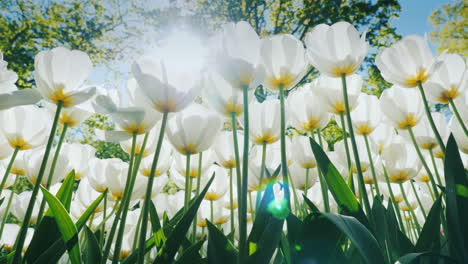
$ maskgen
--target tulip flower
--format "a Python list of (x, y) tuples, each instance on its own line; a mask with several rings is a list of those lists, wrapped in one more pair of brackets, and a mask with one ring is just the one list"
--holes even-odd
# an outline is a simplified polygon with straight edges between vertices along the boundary
[(396, 135), (395, 131), (392, 126), (391, 126), (385, 122), (381, 122), (374, 130), (372, 134), (370, 136), (370, 141), (377, 146), (378, 152), (380, 154), (387, 147), (392, 143), (393, 139)]
[[(5, 225), (5, 229), (4, 232), (0, 238), (0, 246), (2, 246), (4, 250), (8, 250), (9, 251), (13, 250), (18, 233), (20, 230), (20, 226), (16, 225), (18, 224), (12, 224), (10, 223)], [(24, 245), (22, 249), (23, 254), (28, 248), (30, 243), (33, 236), (34, 230), (33, 228), (28, 228), (26, 237)]]
[[(30, 191), (25, 191), (21, 193), (16, 195), (14, 200), (13, 202), (14, 206), (11, 208), (11, 212), (15, 217), (21, 221), (23, 221), (25, 217), (28, 204), (31, 199), (32, 192)], [(40, 201), (43, 195), (39, 195), (41, 198), (36, 199), (35, 202), (33, 209), (32, 214), (28, 222), (28, 226), (30, 224), (36, 224), (37, 218), (39, 211), (40, 205)]]
[(310, 63), (322, 73), (334, 77), (341, 77), (342, 74), (349, 75), (353, 74), (359, 67), (363, 61), (369, 49), (369, 43), (365, 41), (366, 34), (364, 33), (360, 36), (355, 27), (347, 22), (341, 21), (330, 26), (325, 24), (320, 24), (314, 27), (310, 32), (306, 34), (305, 41), (307, 48), (307, 53)]
[(122, 162), (121, 160), (113, 158), (111, 159), (106, 159), (102, 160), (100, 159), (94, 158), (89, 161), (89, 174), (87, 178), (90, 184), (96, 192), (102, 193), (108, 189), (108, 174), (112, 175), (116, 175), (120, 168), (117, 164), (121, 164)]
[[(229, 169), (236, 168), (237, 164), (236, 162), (234, 144), (232, 138), (231, 133), (225, 131), (221, 131), (216, 141), (213, 145), (213, 149), (216, 155), (215, 156), (216, 162), (223, 167)], [(242, 143), (243, 139), (243, 133), (237, 133), (237, 137)], [(242, 156), (239, 157), (242, 159)]]
[(382, 113), (380, 110), (379, 100), (376, 96), (363, 94), (358, 98), (357, 107), (352, 113), (353, 120), (352, 121), (354, 130), (356, 134), (361, 135), (370, 135), (379, 124), (382, 118)]
[[(413, 128), (413, 132), (417, 143), (421, 149), (427, 150), (431, 150), (438, 146), (438, 143), (433, 132), (429, 123), (426, 119), (422, 120)], [(430, 114), (434, 120), (443, 139), (447, 139), (449, 135), (449, 129), (446, 121), (442, 113), (435, 112)], [(407, 131), (403, 131), (402, 134), (404, 137), (410, 139), (410, 135)]]
[(89, 172), (89, 160), (93, 157), (95, 157), (96, 150), (89, 145), (79, 144), (74, 144), (65, 144), (63, 147), (62, 153), (67, 157), (69, 162), (69, 166), (75, 171), (75, 179), (79, 180), (88, 176)]
[(205, 195), (204, 199), (206, 200), (213, 201), (217, 201), (221, 199), (227, 191), (229, 186), (228, 181), (228, 176), (226, 170), (219, 166), (215, 166), (210, 170), (214, 173), (215, 177), (206, 194)]
[(166, 133), (170, 143), (172, 144), (177, 151), (184, 155), (190, 154), (194, 154), (205, 151), (212, 145), (215, 140), (217, 135), (221, 128), (222, 122), (218, 114), (209, 111), (199, 106), (193, 108), (176, 115), (168, 121)]
[(394, 86), (389, 89), (386, 89), (382, 94), (380, 98), (380, 103), (381, 109), (385, 116), (391, 121), (395, 128), (400, 129), (407, 129), (408, 127), (412, 128), (418, 124), (423, 114), (423, 105), (421, 100), (416, 91), (395, 86)]
[(43, 98), (41, 96), (36, 89), (29, 89), (17, 90), (15, 83), (19, 79), (16, 73), (7, 69), (8, 63), (3, 60), (3, 54), (0, 50), (0, 110), (8, 109), (16, 106), (23, 105), (28, 105), (36, 103)]
[(421, 164), (419, 160), (416, 152), (412, 146), (400, 140), (399, 142), (395, 142), (384, 150), (382, 153), (382, 158), (385, 166), (388, 173), (389, 181), (393, 183), (402, 183), (411, 179), (417, 176), (417, 174), (421, 168)]
[(39, 52), (35, 58), (35, 73), (34, 75), (38, 91), (44, 99), (55, 104), (62, 102), (64, 107), (69, 107), (80, 104), (88, 100), (95, 94), (96, 88), (92, 87), (83, 88), (82, 85), (92, 69), (92, 64), (87, 54), (77, 50), (70, 50), (63, 47), (59, 47), (51, 50)]
[(259, 37), (252, 27), (246, 21), (241, 21), (235, 24), (231, 23), (224, 25), (222, 33), (218, 36), (219, 40), (219, 47), (215, 48), (216, 56), (216, 61), (213, 66), (224, 79), (230, 84), (232, 88), (242, 91), (245, 87), (248, 90), (256, 88), (260, 83), (264, 76), (264, 71), (260, 61), (260, 53), (261, 41)]
[[(342, 82), (340, 78), (335, 78), (322, 75), (316, 81), (311, 87), (322, 99), (325, 105), (328, 112), (338, 115), (342, 114), (347, 115), (345, 107), (343, 94), (341, 90)], [(356, 107), (358, 102), (358, 98), (360, 95), (360, 91), (363, 85), (363, 79), (358, 75), (351, 75), (346, 78), (348, 93), (349, 106), (351, 111)]]
[(449, 122), (449, 126), (452, 133), (457, 143), (459, 150), (466, 154), (468, 154), (468, 138), (464, 133), (462, 128), (459, 122), (456, 122), (455, 118), (453, 116)]
[[(156, 177), (160, 176), (166, 173), (169, 169), (171, 167), (173, 155), (172, 157), (172, 148), (167, 141), (163, 141), (163, 144), (158, 161), (158, 162), (154, 175)], [(152, 161), (152, 157), (147, 157), (142, 159), (140, 164), (139, 171), (143, 176), (149, 177), (151, 172)], [(159, 131), (157, 129), (153, 131)]]
[[(267, 100), (262, 103), (254, 102), (249, 106), (250, 111), (249, 118), (251, 121), (249, 128), (249, 136), (253, 143), (260, 145), (267, 144), (271, 144), (279, 140), (280, 134), (280, 111), (279, 102), (275, 100)], [(241, 122), (245, 121), (241, 118)]]
[(381, 51), (377, 56), (375, 62), (380, 71), (383, 78), (387, 81), (393, 84), (408, 88), (416, 87), (418, 82), (425, 83), (440, 66), (440, 62), (435, 59), (430, 50), (426, 40), (417, 35), (409, 35), (391, 46)]
[[(27, 165), (26, 170), (26, 176), (30, 183), (34, 185), (36, 184), (44, 154), (43, 148), (41, 148), (36, 151), (30, 152), (24, 155), (24, 160)], [(53, 185), (61, 181), (72, 169), (69, 163), (69, 158), (65, 155), (59, 155), (54, 171), (50, 179), (42, 178), (40, 184), (45, 187)], [(46, 171), (51, 171), (52, 162), (48, 162), (46, 166)]]
[(303, 132), (306, 132), (323, 129), (328, 123), (330, 117), (328, 113), (325, 109), (325, 105), (321, 97), (309, 86), (303, 86), (290, 94), (287, 99), (287, 106), (288, 112), (287, 114), (290, 125)]

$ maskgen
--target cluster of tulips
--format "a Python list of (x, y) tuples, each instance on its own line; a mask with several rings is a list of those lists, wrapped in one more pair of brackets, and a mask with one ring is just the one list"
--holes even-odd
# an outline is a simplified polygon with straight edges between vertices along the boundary
[[(325, 168), (314, 154), (313, 147), (320, 145), (368, 216), (375, 197), (394, 207), (401, 230), (416, 243), (430, 209), (445, 187), (444, 162), (447, 141), (451, 132), (457, 143), (466, 168), (468, 164), (468, 102), (466, 60), (455, 54), (433, 55), (424, 39), (418, 36), (408, 36), (378, 53), (375, 62), (385, 80), (394, 84), (379, 97), (363, 93), (364, 83), (358, 71), (370, 47), (363, 35), (347, 22), (317, 25), (306, 35), (304, 43), (292, 35), (283, 34), (260, 38), (246, 21), (225, 25), (220, 33), (213, 38), (212, 54), (202, 72), (185, 71), (156, 57), (142, 56), (132, 64), (132, 78), (128, 80), (125, 91), (83, 85), (93, 67), (89, 57), (83, 52), (60, 47), (38, 53), (35, 58), (35, 89), (17, 90), (15, 84), (17, 77), (2, 59), (0, 66), (0, 194), (2, 201), (0, 209), (0, 245), (11, 263), (31, 262), (33, 247), (47, 251), (54, 243), (44, 245), (44, 226), (54, 224), (67, 246), (53, 261), (79, 263), (82, 257), (78, 250), (90, 231), (95, 234), (97, 246), (101, 249), (99, 262), (125, 262), (132, 257), (139, 263), (154, 261), (171, 255), (179, 258), (184, 254), (180, 248), (162, 253), (170, 241), (159, 241), (161, 246), (147, 247), (153, 238), (158, 244), (155, 221), (171, 225), (170, 219), (193, 216), (184, 230), (183, 240), (204, 242), (208, 227), (217, 229), (227, 236), (239, 255), (240, 263), (255, 251), (247, 242), (247, 236), (270, 187), (268, 212), (281, 221), (292, 213), (301, 219), (305, 218), (312, 204), (322, 212), (342, 213)], [(99, 132), (100, 140), (118, 142), (130, 158), (128, 163), (116, 158), (97, 159), (94, 148), (88, 145), (66, 142), (66, 133), (95, 113), (107, 116), (115, 123), (115, 130)], [(321, 132), (333, 118), (343, 130), (343, 139), (329, 147)], [(452, 115), (429, 111), (433, 103), (449, 104)], [(261, 85), (270, 92), (262, 103), (257, 100), (253, 91)], [(20, 193), (16, 186), (25, 177), (34, 187)], [(312, 82), (303, 84), (313, 66), (321, 75)], [(199, 246), (201, 257), (206, 254), (206, 244)], [(168, 183), (177, 187), (168, 191)]]

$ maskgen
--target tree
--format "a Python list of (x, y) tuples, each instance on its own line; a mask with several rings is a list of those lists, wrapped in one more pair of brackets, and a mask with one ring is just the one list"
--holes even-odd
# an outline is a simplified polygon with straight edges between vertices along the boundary
[(433, 11), (429, 18), (430, 23), (433, 25), (434, 29), (430, 34), (431, 41), (436, 44), (438, 54), (446, 50), (451, 53), (457, 53), (465, 57), (468, 56), (468, 34), (466, 31), (466, 18), (468, 15), (468, 6), (466, 2), (461, 0), (454, 0), (447, 4), (443, 4)]

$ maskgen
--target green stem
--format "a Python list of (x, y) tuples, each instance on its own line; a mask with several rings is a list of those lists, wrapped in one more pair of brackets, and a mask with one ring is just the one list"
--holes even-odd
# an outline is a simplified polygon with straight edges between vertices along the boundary
[(425, 210), (422, 204), (420, 199), (413, 182), (412, 180), (409, 180), (410, 183), (414, 194), (418, 203), (418, 204), (421, 209), (421, 211), (425, 219), (427, 216)]
[(15, 147), (15, 148), (9, 162), (7, 166), (7, 168), (3, 176), (2, 180), (0, 184), (0, 197), (1, 195), (3, 190), (6, 183), (7, 179), (8, 178), (12, 167), (18, 153), (20, 149), (18, 148), (20, 147)]
[[(138, 244), (139, 233), (137, 232), (135, 232), (135, 233), (132, 245), (132, 252), (134, 252)], [(142, 218), (142, 214), (140, 212), (140, 215), (139, 215), (136, 227), (136, 230), (139, 230), (141, 225)]]
[(297, 211), (299, 208), (299, 202), (297, 196), (295, 184), (293, 179), (290, 173), (288, 173), (290, 181), (290, 183), (293, 195), (294, 203), (295, 207), (294, 209), (296, 210), (294, 210), (297, 215)]
[(237, 264), (242, 264), (246, 262), (248, 254), (247, 239), (247, 197), (248, 175), (248, 166), (249, 136), (249, 120), (248, 97), (248, 86), (243, 86), (243, 95), (244, 117), (244, 138), (243, 155), (242, 178), (242, 183), (240, 193), (239, 202), (239, 256), (237, 260)]
[(371, 216), (371, 210), (369, 201), (365, 187), (364, 182), (360, 161), (359, 155), (357, 150), (357, 146), (353, 130), (351, 115), (348, 99), (347, 91), (346, 78), (346, 74), (341, 75), (343, 90), (343, 94), (346, 112), (348, 127), (354, 156), (358, 179), (359, 188), (361, 191), (361, 195), (363, 198), (364, 204), (366, 211), (367, 215)]
[(430, 155), (431, 160), (434, 170), (437, 180), (438, 184), (441, 186), (442, 186), (442, 182), (441, 179), (437, 166), (434, 155), (433, 150), (432, 148), (428, 150)]
[[(100, 230), (99, 240), (99, 244), (101, 248), (104, 246), (104, 239), (105, 225), (102, 225), (101, 229)], [(105, 197), (103, 203), (103, 216), (102, 218), (104, 222), (107, 216), (107, 197)]]
[[(346, 158), (347, 163), (348, 167), (348, 172), (351, 171), (352, 164), (351, 163), (350, 152), (348, 143), (347, 138), (347, 134), (345, 124), (344, 112), (340, 112), (340, 118), (341, 128), (343, 132), (343, 140), (345, 148)], [(353, 190), (354, 192), (354, 189)]]
[[(196, 197), (199, 195), (201, 182), (202, 172), (202, 161), (203, 155), (201, 151), (199, 154), (197, 173), (197, 180), (196, 193)], [(196, 238), (197, 220), (198, 220), (196, 216), (193, 221), (192, 230), (192, 241), (195, 242)]]
[(412, 128), (409, 126), (408, 125), (407, 129), (409, 133), (413, 144), (416, 150), (418, 156), (424, 168), (430, 179), (433, 190), (437, 197), (438, 193), (438, 192), (436, 184), (433, 176), (424, 158), (415, 138)]
[(468, 137), (468, 131), (460, 114), (459, 113), (457, 108), (453, 101), (454, 100), (450, 98), (448, 99), (449, 103), (452, 107), (453, 112), (457, 119), (464, 132), (466, 137)]
[(184, 213), (187, 212), (190, 198), (190, 191), (191, 193), (190, 186), (190, 159), (191, 155), (192, 154), (188, 153), (186, 155), (186, 168), (185, 179), (184, 206)]
[[(116, 241), (114, 248), (114, 253), (113, 262), (114, 264), (118, 263), (120, 254), (123, 237), (125, 229), (126, 219), (133, 189), (132, 182), (133, 180), (133, 167), (135, 156), (136, 141), (137, 135), (135, 131), (132, 136), (132, 143), (130, 157), (126, 182), (126, 187), (122, 198), (123, 202), (122, 210), (122, 214), (118, 231)], [(136, 177), (135, 173), (134, 177)], [(143, 151), (140, 152), (143, 153)]]
[(404, 230), (404, 223), (401, 217), (400, 211), (398, 203), (395, 198), (390, 182), (387, 171), (384, 165), (382, 165), (383, 171), (384, 171), (384, 175), (390, 195), (391, 199), (395, 206), (395, 210), (398, 217), (399, 222), (401, 230), (405, 231)]
[(143, 215), (140, 236), (139, 240), (138, 255), (138, 259), (137, 264), (143, 264), (145, 252), (145, 242), (146, 238), (145, 236), (147, 228), (148, 222), (149, 203), (151, 202), (151, 194), (158, 160), (164, 137), (166, 124), (168, 117), (168, 112), (166, 108), (163, 113), (163, 117), (161, 122), (162, 122), (156, 149), (153, 160), (151, 168), (147, 186), (146, 193), (143, 205)]
[(370, 148), (369, 143), (368, 136), (367, 134), (363, 134), (364, 138), (369, 161), (372, 175), (376, 192), (378, 197), (381, 197), (381, 194), (378, 185), (374, 164), (372, 157)]
[(308, 190), (309, 180), (309, 172), (310, 168), (306, 168), (306, 174), (305, 183), (304, 192), (304, 196), (307, 197)]
[(58, 122), (63, 105), (63, 101), (58, 101), (57, 107), (52, 126), (41, 165), (39, 171), (36, 182), (33, 188), (31, 196), (20, 231), (15, 244), (15, 253), (11, 263), (20, 263), (21, 255), (29, 224), (34, 207), (37, 196), (40, 188), (41, 182), (45, 172), (46, 166), (53, 143), (54, 137), (57, 127)]
[(431, 127), (434, 133), (438, 143), (444, 155), (445, 155), (445, 146), (443, 141), (436, 127), (432, 117), (423, 87), (421, 81), (418, 81), (417, 84), (418, 87), (423, 100), (425, 112), (428, 119)]
[[(64, 122), (63, 127), (63, 128), (58, 141), (56, 149), (53, 157), (51, 166), (47, 180), (47, 182), (45, 187), (48, 191), (49, 190), (55, 171), (56, 164), (58, 159), (61, 148), (62, 145), (65, 137), (68, 126), (68, 124)], [(37, 218), (37, 224), (39, 224), (42, 219), (42, 218), (46, 203), (45, 197), (44, 196), (41, 202), (39, 212)]]
[(432, 190), (430, 184), (429, 186), (429, 182), (426, 181), (425, 183), (428, 190), (433, 200), (435, 201), (436, 198)]
[(10, 209), (13, 199), (16, 190), (16, 186), (18, 183), (18, 179), (20, 178), (16, 174), (14, 183), (12, 187), (11, 193), (8, 199), (7, 206), (6, 206), (2, 220), (0, 224), (0, 236), (1, 238), (3, 233), (4, 227), (5, 225), (9, 215)]
[[(115, 217), (109, 234), (107, 240), (102, 259), (105, 263), (110, 252), (110, 248), (113, 241), (113, 238), (117, 230), (118, 222), (122, 214), (125, 207), (129, 208), (125, 204), (127, 199), (121, 201), (121, 204)], [(132, 175), (132, 179), (129, 184), (126, 184), (124, 191), (124, 195), (126, 197), (129, 195), (125, 195), (129, 191), (130, 187), (132, 190), (133, 188), (138, 170), (146, 145), (149, 133), (146, 133), (143, 142), (140, 152), (137, 157), (135, 164), (133, 167)]]
[(414, 220), (415, 224), (416, 224), (417, 232), (420, 233), (421, 229), (421, 228), (415, 214), (413, 209), (407, 198), (406, 193), (404, 189), (401, 181), (398, 182), (398, 183), (400, 187), (401, 192), (405, 202), (411, 215)]
[(283, 179), (283, 183), (285, 191), (285, 196), (289, 210), (291, 208), (290, 199), (290, 191), (288, 179), (288, 167), (286, 153), (286, 131), (285, 108), (285, 102), (284, 104), (285, 97), (285, 93), (283, 85), (279, 85), (280, 108), (281, 120), (280, 124), (281, 124), (280, 128), (281, 136), (280, 134), (281, 162), (281, 170)]
[[(237, 200), (240, 201), (241, 197), (241, 188), (242, 184), (241, 179), (242, 176), (240, 167), (241, 161), (240, 163), (240, 158), (238, 142), (237, 131), (237, 127), (236, 114), (235, 112), (231, 112), (231, 124), (232, 128), (233, 140), (234, 149), (236, 165), (235, 167), (236, 173), (237, 189)], [(240, 227), (241, 220), (240, 206), (241, 206), (239, 201), (238, 204), (238, 219), (239, 227)], [(249, 135), (245, 133), (244, 132), (244, 137), (248, 137)], [(240, 260), (240, 258), (237, 259)]]
[(210, 200), (210, 222), (214, 224), (213, 219), (214, 221), (214, 213), (213, 204), (213, 200)]
[(229, 181), (230, 186), (229, 188), (230, 194), (229, 192), (230, 198), (230, 214), (231, 228), (230, 232), (233, 233), (235, 228), (234, 217), (234, 208), (233, 189), (233, 173), (232, 168), (229, 168), (229, 173), (230, 183)]
[[(324, 206), (325, 212), (330, 212), (330, 208), (328, 192), (328, 186), (324, 176), (318, 166), (317, 164), (317, 169), (320, 181), (321, 191), (322, 193), (322, 197), (324, 201)], [(321, 148), (323, 149), (323, 145), (321, 135), (320, 129), (317, 129), (317, 134)], [(313, 132), (313, 130), (311, 130), (311, 133), (314, 140), (315, 140), (315, 135)], [(353, 190), (354, 192), (354, 187)]]
[(256, 201), (256, 207), (257, 209), (260, 204), (261, 198), (262, 198), (263, 188), (263, 180), (265, 171), (266, 153), (266, 143), (267, 142), (263, 141), (262, 146), (261, 169), (260, 174), (259, 184), (259, 187), (257, 192)]

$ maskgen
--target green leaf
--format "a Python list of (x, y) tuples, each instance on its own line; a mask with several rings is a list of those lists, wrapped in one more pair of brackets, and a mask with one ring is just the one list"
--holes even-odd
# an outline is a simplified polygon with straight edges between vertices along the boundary
[(207, 253), (208, 263), (217, 263), (232, 264), (236, 263), (238, 253), (232, 244), (222, 232), (215, 226), (210, 222), (206, 219), (208, 231), (208, 246)]
[(452, 134), (449, 136), (446, 148), (446, 155), (444, 164), (444, 168), (446, 183), (446, 203), (447, 233), (451, 249), (451, 253), (462, 263), (468, 263), (468, 227), (465, 223), (468, 218), (468, 198), (463, 196), (457, 195), (457, 186), (461, 186), (468, 187), (468, 181), (466, 172), (464, 168), (456, 142)]
[[(387, 227), (388, 225), (386, 215), (386, 210), (384, 206), (382, 205), (382, 201), (377, 195), (374, 199), (372, 206), (372, 222), (374, 230), (373, 234), (375, 234), (375, 237), (379, 244), (381, 248), (385, 249), (386, 247), (386, 241), (388, 236)], [(385, 255), (389, 256), (389, 251), (388, 253), (386, 250)]]
[(57, 224), (59, 230), (62, 235), (63, 240), (67, 246), (69, 254), (70, 260), (73, 264), (77, 264), (81, 263), (81, 258), (78, 240), (78, 232), (76, 227), (71, 218), (68, 214), (64, 206), (60, 202), (60, 201), (44, 188), (41, 187), (44, 197), (49, 205)]
[(182, 252), (181, 256), (175, 262), (175, 264), (186, 264), (199, 263), (203, 263), (202, 258), (199, 253), (199, 252), (205, 241), (205, 239), (203, 239), (199, 241), (192, 245)]
[[(447, 256), (445, 256), (432, 252), (420, 252), (418, 253), (409, 253), (405, 255), (398, 259), (398, 263), (401, 264), (407, 264), (420, 263), (420, 259), (423, 257), (432, 257), (431, 259), (432, 261), (427, 263), (457, 263), (457, 261)], [(439, 262), (439, 260), (444, 260), (443, 262)]]
[(405, 254), (409, 253), (415, 249), (413, 245), (406, 235), (399, 229), (399, 225), (395, 213), (395, 208), (393, 207), (393, 203), (390, 202), (387, 208), (386, 214), (387, 226), (386, 224), (387, 230), (387, 243), (390, 247), (391, 259), (394, 260)]
[(308, 207), (309, 210), (313, 212), (320, 212), (320, 211), (315, 205), (312, 201), (303, 194), (303, 197), (304, 201)]
[(335, 167), (320, 146), (311, 138), (309, 138), (310, 144), (318, 165), (327, 183), (328, 187), (340, 209), (343, 214), (352, 216), (359, 220), (363, 224), (368, 227), (369, 227), (368, 221), (362, 209), (355, 196)]
[[(64, 241), (59, 237), (55, 242), (50, 245), (39, 257), (32, 262), (28, 263), (35, 263), (39, 264), (46, 263), (53, 263), (57, 262), (67, 249)], [(84, 225), (91, 215), (93, 214), (100, 203), (107, 195), (107, 190), (99, 196), (85, 211), (76, 223), (76, 225), (78, 232), (82, 229)]]
[(101, 260), (102, 256), (100, 247), (95, 235), (87, 226), (84, 226), (85, 241), (84, 248), (85, 249), (83, 253), (83, 263), (90, 264), (99, 263)]
[(150, 218), (152, 226), (152, 229), (153, 233), (157, 233), (155, 232), (161, 228), (161, 226), (159, 220), (158, 214), (153, 202), (151, 201), (149, 205), (150, 205), (149, 210)]
[[(44, 262), (37, 262), (39, 256), (43, 254), (50, 246), (58, 240), (61, 240), (61, 235), (53, 215), (52, 211), (48, 209), (45, 214), (41, 221), (37, 227), (26, 253), (25, 258), (28, 263), (48, 263), (48, 261)], [(61, 186), (57, 193), (56, 197), (64, 206), (67, 211), (69, 211), (73, 193), (74, 178), (75, 176), (73, 169), (67, 176)]]
[(173, 261), (175, 255), (180, 246), (185, 239), (186, 234), (191, 225), (192, 220), (196, 215), (198, 209), (206, 193), (214, 178), (214, 174), (205, 187), (199, 195), (190, 206), (186, 212), (182, 217), (175, 227), (173, 231), (169, 234), (168, 238), (162, 247), (158, 252), (158, 254), (155, 260), (155, 263), (168, 263)]
[(326, 218), (333, 223), (345, 234), (354, 246), (358, 249), (366, 263), (372, 264), (373, 263), (385, 263), (384, 257), (380, 248), (376, 240), (369, 230), (363, 225), (353, 217), (329, 213), (322, 213)]
[(294, 243), (290, 243), (291, 255), (294, 256), (293, 263), (346, 263), (341, 247), (341, 239), (343, 236), (342, 232), (332, 223), (328, 220), (320, 213), (312, 213), (306, 217), (303, 221), (298, 234), (300, 237), (294, 239)]
[(417, 241), (414, 251), (419, 252), (430, 251), (435, 252), (439, 250), (440, 244), (440, 230), (441, 202), (442, 200), (440, 195), (433, 205), (427, 217), (424, 225)]

